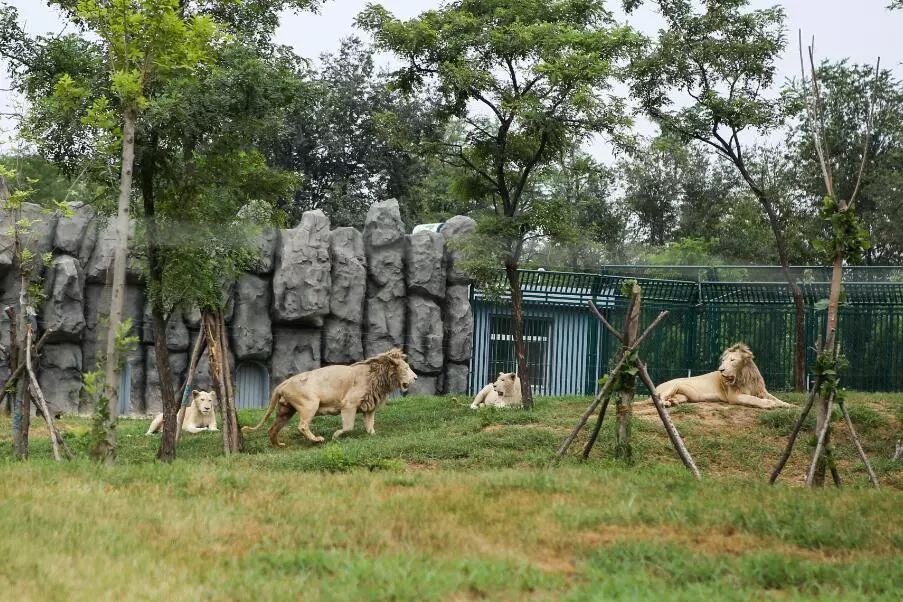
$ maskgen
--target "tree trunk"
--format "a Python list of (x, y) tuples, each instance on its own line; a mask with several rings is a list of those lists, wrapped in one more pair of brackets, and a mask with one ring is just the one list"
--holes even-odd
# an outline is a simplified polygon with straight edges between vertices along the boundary
[[(839, 309), (839, 301), (841, 289), (843, 261), (842, 254), (836, 253), (832, 269), (832, 279), (829, 296), (829, 301), (827, 311), (827, 320), (824, 351), (836, 359), (836, 337)], [(831, 433), (830, 424), (831, 394), (820, 397), (817, 407), (815, 432), (816, 438), (824, 429), (825, 433), (823, 447), (829, 449)], [(819, 456), (812, 482), (813, 486), (823, 486), (827, 467), (827, 454)]]
[(746, 182), (764, 209), (774, 237), (779, 260), (786, 282), (790, 288), (795, 308), (794, 376), (794, 387), (797, 392), (805, 391), (805, 351), (806, 347), (805, 332), (805, 306), (802, 291), (790, 272), (789, 254), (778, 216), (771, 201), (765, 191), (757, 185), (740, 158), (733, 158), (734, 162)]
[(125, 286), (128, 243), (129, 210), (135, 151), (135, 131), (137, 119), (136, 109), (130, 107), (123, 111), (122, 159), (119, 195), (117, 204), (116, 231), (117, 240), (112, 271), (111, 300), (106, 343), (104, 386), (109, 405), (109, 418), (106, 428), (106, 437), (110, 445), (105, 460), (111, 462), (115, 454), (115, 425), (118, 414), (118, 401), (120, 362), (117, 347), (117, 334), (122, 318), (125, 300), (126, 286)]
[(223, 310), (219, 309), (216, 314), (221, 342), (221, 367), (226, 395), (224, 406), (223, 422), (224, 428), (224, 436), (228, 436), (230, 448), (233, 454), (243, 451), (243, 437), (238, 424), (237, 413), (231, 374), (231, 367), (229, 363), (229, 346)]
[[(29, 268), (21, 263), (23, 246), (18, 225), (22, 213), (18, 210), (13, 211), (14, 247), (13, 267), (18, 273), (18, 308), (11, 316), (11, 334), (17, 354), (16, 366), (26, 366), (27, 350), (24, 339), (28, 325), (28, 299), (27, 295), (29, 276)], [(17, 385), (15, 398), (13, 402), (13, 428), (14, 450), (15, 457), (20, 460), (24, 460), (28, 458), (31, 394), (27, 379), (20, 378)]]
[[(636, 383), (636, 377), (623, 369), (617, 376), (620, 381), (619, 393), (617, 403), (617, 430), (615, 452), (615, 457), (628, 463), (632, 461), (631, 433), (632, 405), (634, 399)], [(633, 285), (625, 323), (623, 348), (625, 353), (634, 345), (637, 338), (641, 300), (641, 288), (637, 285)]]
[(507, 260), (505, 266), (507, 276), (511, 290), (513, 333), (518, 372), (521, 383), (522, 402), (525, 409), (532, 409), (533, 405), (532, 389), (530, 381), (525, 352), (525, 345), (523, 333), (523, 300), (517, 263), (513, 260)]
[(237, 427), (234, 404), (230, 399), (230, 388), (226, 381), (231, 377), (225, 370), (229, 363), (225, 360), (224, 336), (221, 320), (222, 316), (221, 312), (212, 313), (208, 311), (203, 313), (203, 323), (206, 333), (209, 358), (209, 372), (213, 384), (217, 402), (217, 410), (222, 419), (223, 442), (225, 455), (229, 455), (240, 452), (242, 443), (240, 432)]
[(176, 399), (173, 389), (173, 379), (170, 364), (169, 350), (166, 345), (165, 336), (167, 320), (153, 301), (151, 309), (154, 326), (154, 349), (161, 390), (161, 396), (163, 408), (163, 420), (161, 440), (157, 455), (157, 459), (167, 462), (174, 460), (176, 456), (177, 430), (178, 430), (177, 418), (180, 402)]

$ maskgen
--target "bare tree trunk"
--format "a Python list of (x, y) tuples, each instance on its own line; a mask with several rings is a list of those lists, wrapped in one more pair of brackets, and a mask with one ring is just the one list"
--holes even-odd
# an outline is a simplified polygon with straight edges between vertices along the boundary
[[(632, 404), (634, 399), (636, 383), (636, 377), (623, 369), (618, 376), (620, 385), (617, 403), (617, 425), (616, 444), (614, 452), (615, 457), (629, 463), (632, 459), (631, 434)], [(634, 285), (632, 289), (625, 324), (623, 346), (625, 354), (633, 346), (637, 337), (640, 312), (641, 290), (638, 285)]]
[(781, 228), (779, 217), (771, 200), (763, 189), (757, 184), (748, 171), (743, 160), (739, 156), (733, 155), (732, 160), (765, 211), (768, 222), (773, 234), (781, 268), (792, 295), (795, 309), (794, 375), (794, 385), (797, 392), (805, 391), (805, 306), (802, 291), (790, 271), (789, 255), (784, 234)]
[(217, 410), (222, 418), (223, 426), (223, 442), (225, 455), (230, 455), (241, 451), (242, 442), (240, 432), (237, 427), (234, 403), (230, 398), (231, 387), (227, 382), (230, 376), (225, 370), (229, 364), (225, 357), (226, 349), (223, 344), (224, 338), (220, 312), (212, 313), (206, 311), (202, 316), (207, 338), (210, 369), (210, 374), (217, 400)]
[[(206, 345), (206, 336), (204, 327), (202, 326), (190, 358), (188, 370), (185, 381), (180, 390), (181, 399), (180, 404), (182, 408), (186, 408), (186, 402), (190, 397), (190, 391), (192, 386), (199, 361)], [(178, 444), (181, 434), (187, 412), (183, 412), (181, 421), (179, 421), (176, 436), (176, 444)]]
[(224, 406), (225, 412), (223, 416), (224, 435), (229, 437), (229, 445), (234, 454), (243, 451), (243, 436), (238, 424), (233, 385), (231, 367), (229, 363), (229, 346), (223, 310), (219, 309), (216, 314), (221, 342), (222, 356), (222, 371), (226, 394)]
[[(832, 269), (832, 279), (829, 296), (825, 342), (824, 351), (836, 359), (837, 353), (835, 344), (839, 310), (839, 301), (841, 289), (843, 258), (841, 254), (836, 253)], [(817, 407), (815, 434), (817, 438), (824, 431), (823, 446), (827, 449), (830, 445), (831, 430), (830, 425), (830, 417), (832, 392), (827, 396), (822, 396), (819, 400)], [(826, 457), (821, 455), (814, 456), (815, 467), (812, 478), (808, 481), (810, 485), (823, 486), (827, 467)]]
[(152, 300), (152, 315), (154, 326), (154, 349), (161, 390), (161, 396), (163, 408), (163, 421), (160, 445), (157, 454), (157, 459), (167, 462), (174, 460), (176, 455), (177, 429), (178, 431), (177, 416), (180, 405), (175, 396), (172, 385), (173, 379), (170, 364), (169, 350), (166, 345), (165, 335), (167, 320)]
[[(32, 394), (35, 402), (40, 412), (46, 421), (52, 445), (52, 452), (55, 461), (60, 462), (62, 459), (61, 450), (65, 445), (59, 432), (54, 423), (51, 413), (41, 390), (32, 365), (31, 351), (32, 329), (29, 325), (27, 329), (26, 340), (26, 367), (28, 374), (28, 378)], [(66, 447), (68, 459), (72, 459), (71, 451)]]
[(525, 352), (525, 345), (523, 333), (523, 300), (517, 263), (512, 259), (505, 262), (506, 273), (511, 289), (513, 332), (515, 352), (518, 368), (518, 375), (521, 381), (522, 402), (525, 409), (533, 409), (533, 399), (528, 367)]
[[(20, 377), (16, 384), (11, 405), (12, 409), (13, 450), (16, 459), (25, 460), (28, 456), (28, 439), (30, 424), (30, 391), (28, 385)], [(6, 313), (10, 319), (11, 347), (11, 357), (15, 357), (15, 365), (11, 365), (14, 374), (23, 370), (25, 365), (25, 349), (18, 339), (19, 332), (24, 332), (24, 322), (19, 315), (23, 313), (20, 308), (18, 312), (11, 308), (7, 308)]]
[(125, 284), (128, 243), (129, 208), (132, 184), (135, 150), (135, 134), (137, 114), (134, 108), (130, 107), (123, 111), (122, 152), (121, 179), (117, 207), (116, 230), (117, 240), (112, 271), (111, 300), (106, 343), (104, 386), (109, 405), (109, 419), (105, 429), (108, 445), (106, 461), (112, 461), (115, 455), (115, 425), (118, 414), (118, 401), (120, 362), (117, 346), (117, 334), (123, 313), (126, 289)]

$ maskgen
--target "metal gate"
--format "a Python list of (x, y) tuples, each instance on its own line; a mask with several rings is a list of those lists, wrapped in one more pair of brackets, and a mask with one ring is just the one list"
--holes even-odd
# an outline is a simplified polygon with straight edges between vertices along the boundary
[(118, 394), (118, 411), (119, 415), (129, 415), (131, 407), (131, 395), (132, 371), (130, 363), (124, 362), (120, 377), (120, 384)]
[(256, 363), (241, 363), (237, 367), (235, 375), (235, 402), (238, 409), (260, 408), (267, 406), (269, 399), (269, 374), (264, 366)]

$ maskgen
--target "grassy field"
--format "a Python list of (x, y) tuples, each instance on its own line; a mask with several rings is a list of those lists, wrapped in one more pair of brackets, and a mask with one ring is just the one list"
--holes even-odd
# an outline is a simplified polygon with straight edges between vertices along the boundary
[[(849, 405), (883, 484), (882, 492), (868, 489), (864, 471), (843, 432), (838, 429), (837, 450), (846, 488), (810, 491), (800, 487), (809, 447), (803, 440), (777, 487), (764, 484), (797, 413), (714, 406), (685, 406), (674, 411), (674, 419), (704, 475), (695, 483), (673, 455), (661, 426), (645, 418), (635, 420), (636, 464), (628, 468), (611, 461), (612, 431), (607, 425), (589, 463), (570, 458), (551, 470), (547, 460), (586, 405), (586, 399), (540, 399), (534, 411), (469, 411), (464, 402), (446, 398), (397, 399), (377, 413), (375, 437), (359, 431), (338, 443), (316, 446), (303, 441), (292, 424), (282, 434), (286, 449), (269, 449), (263, 430), (248, 436), (246, 455), (224, 459), (219, 434), (187, 435), (173, 466), (152, 461), (158, 438), (143, 436), (148, 421), (121, 421), (119, 465), (100, 467), (83, 458), (88, 421), (67, 417), (61, 422), (80, 459), (64, 465), (52, 464), (45, 429), (33, 428), (31, 461), (11, 461), (8, 418), (0, 424), (0, 598), (22, 600), (272, 600), (671, 599), (899, 599), (903, 588), (903, 465), (889, 461), (900, 426), (903, 395), (853, 395)], [(313, 430), (327, 437), (338, 425), (338, 418), (317, 418)], [(258, 420), (261, 411), (242, 413), (243, 424)]]

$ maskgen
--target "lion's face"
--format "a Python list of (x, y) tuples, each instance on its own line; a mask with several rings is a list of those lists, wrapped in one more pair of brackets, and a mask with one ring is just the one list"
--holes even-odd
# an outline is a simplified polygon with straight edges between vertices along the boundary
[(417, 376), (406, 361), (407, 356), (403, 353), (397, 350), (392, 350), (392, 358), (395, 363), (396, 367), (399, 386), (402, 392), (406, 392), (412, 383), (417, 380)]
[(514, 389), (516, 377), (516, 373), (499, 373), (498, 378), (492, 386), (499, 397), (503, 397), (507, 395), (511, 395)]
[(752, 359), (753, 356), (751, 352), (746, 346), (737, 344), (729, 348), (722, 354), (721, 363), (718, 370), (726, 384), (733, 385), (742, 371)]
[(214, 397), (211, 392), (194, 390), (192, 394), (193, 403), (201, 415), (208, 415), (213, 411)]

